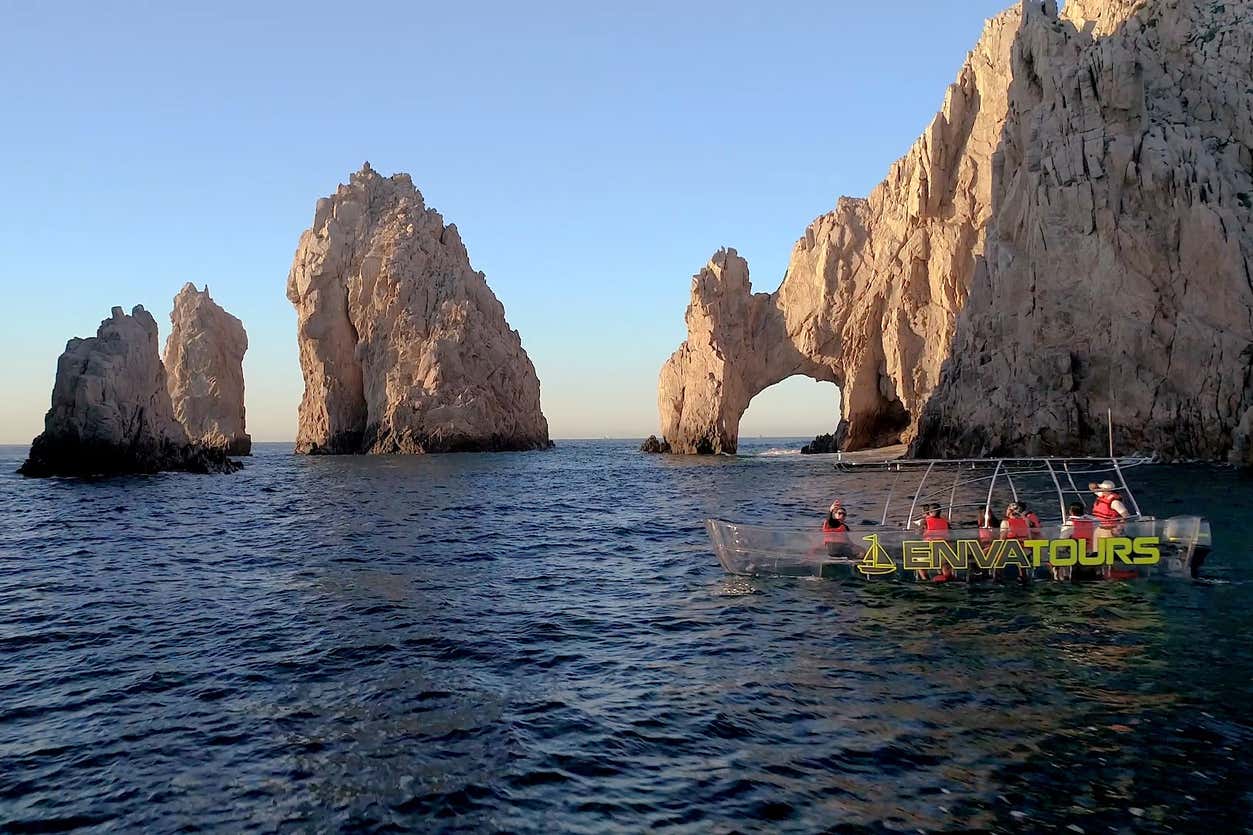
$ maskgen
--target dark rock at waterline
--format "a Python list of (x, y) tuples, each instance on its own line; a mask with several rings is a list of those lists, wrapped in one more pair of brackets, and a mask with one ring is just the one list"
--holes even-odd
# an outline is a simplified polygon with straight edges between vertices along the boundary
[(231, 459), (223, 448), (191, 444), (183, 446), (167, 441), (126, 446), (76, 438), (51, 436), (45, 433), (34, 440), (28, 458), (18, 470), (20, 474), (30, 477), (95, 477), (132, 474), (152, 474), (165, 471), (177, 471), (201, 474), (218, 474), (235, 472), (243, 467), (241, 463)]
[(835, 434), (820, 434), (811, 442), (803, 446), (801, 450), (801, 454), (820, 454), (837, 452), (838, 448)]
[(671, 446), (665, 439), (659, 439), (654, 435), (650, 435), (643, 443), (639, 450), (645, 453), (662, 454), (671, 452)]

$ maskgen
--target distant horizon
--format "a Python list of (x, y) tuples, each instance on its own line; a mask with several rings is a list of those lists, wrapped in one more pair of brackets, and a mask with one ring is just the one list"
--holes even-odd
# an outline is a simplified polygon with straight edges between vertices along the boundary
[[(554, 444), (561, 442), (576, 441), (615, 441), (632, 442), (645, 440), (648, 436), (620, 436), (616, 437), (608, 436), (582, 437), (550, 437)], [(816, 435), (782, 435), (760, 434), (748, 435), (740, 434), (740, 441), (757, 439), (774, 440), (792, 440), (807, 441), (815, 439)], [(252, 438), (252, 445), (265, 444), (296, 444), (295, 439), (262, 439)], [(30, 447), (31, 441), (18, 442), (0, 441), (0, 447)]]

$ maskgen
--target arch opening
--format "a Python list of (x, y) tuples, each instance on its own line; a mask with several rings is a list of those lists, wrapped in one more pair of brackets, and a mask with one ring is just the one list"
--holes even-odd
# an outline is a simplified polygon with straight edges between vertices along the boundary
[(839, 385), (830, 381), (819, 380), (799, 372), (765, 388), (752, 397), (739, 422), (739, 439), (741, 447), (760, 441), (799, 441), (799, 443), (779, 445), (799, 449), (802, 443), (806, 443), (821, 435), (835, 435), (838, 442), (843, 392)]

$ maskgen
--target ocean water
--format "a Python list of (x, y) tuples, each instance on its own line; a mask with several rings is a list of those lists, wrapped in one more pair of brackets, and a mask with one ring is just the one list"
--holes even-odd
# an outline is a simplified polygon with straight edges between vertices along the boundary
[(494, 831), (543, 832), (920, 831), (1085, 832), (1247, 831), (1253, 816), (1253, 557), (1253, 479), (1215, 466), (1142, 466), (1130, 478), (1147, 513), (1204, 513), (1215, 525), (1209, 580), (1018, 587), (946, 587), (726, 577), (701, 528), (704, 517), (815, 524), (836, 495), (861, 515), (890, 487), (863, 482), (853, 495), (829, 458), (789, 455), (802, 442), (747, 439), (741, 457), (683, 458), (638, 455), (635, 442), (565, 442), (547, 453), (368, 458), (297, 458), (288, 446), (263, 444), (234, 476), (167, 475), (97, 481), (27, 480), (13, 474), (26, 450), (0, 447), (0, 831)]

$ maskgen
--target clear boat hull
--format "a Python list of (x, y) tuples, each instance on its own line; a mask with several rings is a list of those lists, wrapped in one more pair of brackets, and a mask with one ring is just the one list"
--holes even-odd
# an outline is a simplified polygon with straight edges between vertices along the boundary
[(742, 576), (840, 577), (879, 581), (931, 581), (941, 573), (957, 580), (1016, 578), (1059, 579), (1132, 579), (1158, 576), (1197, 577), (1210, 548), (1210, 524), (1200, 517), (1186, 516), (1165, 519), (1143, 518), (1096, 531), (1090, 541), (1072, 539), (1059, 525), (1046, 525), (1025, 541), (1011, 541), (984, 529), (954, 529), (942, 537), (927, 538), (917, 529), (870, 528), (849, 532), (845, 543), (826, 543), (821, 529), (738, 524), (710, 519), (706, 524), (716, 555), (727, 572)]

